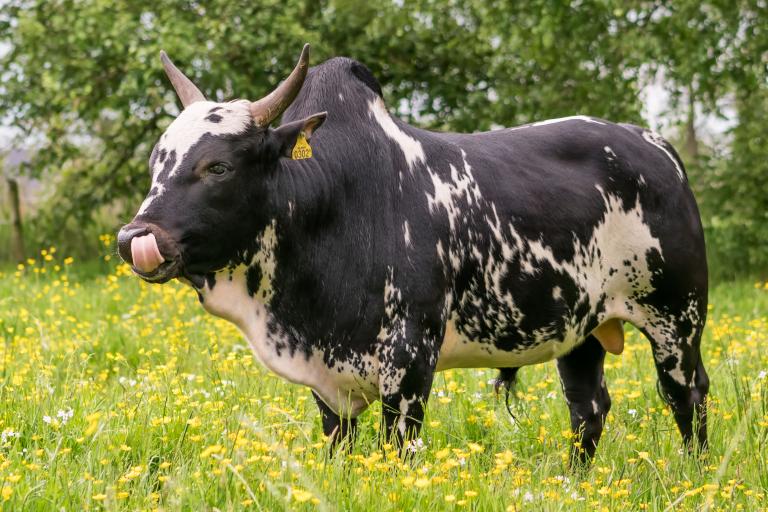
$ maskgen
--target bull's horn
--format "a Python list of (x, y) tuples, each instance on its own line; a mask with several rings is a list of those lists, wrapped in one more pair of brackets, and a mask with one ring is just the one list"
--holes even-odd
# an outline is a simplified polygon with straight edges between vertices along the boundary
[(183, 105), (185, 108), (193, 103), (200, 101), (205, 101), (204, 95), (172, 62), (164, 51), (160, 51), (161, 60), (166, 73)]
[(250, 111), (257, 126), (266, 126), (280, 116), (293, 101), (301, 89), (308, 69), (309, 53), (310, 45), (305, 43), (297, 64), (291, 73), (275, 90), (265, 97), (250, 104)]

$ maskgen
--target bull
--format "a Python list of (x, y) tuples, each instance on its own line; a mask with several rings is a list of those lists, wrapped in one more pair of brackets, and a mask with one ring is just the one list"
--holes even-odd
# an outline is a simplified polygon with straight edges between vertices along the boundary
[(308, 69), (309, 46), (305, 46), (294, 70), (271, 94), (257, 101), (212, 102), (161, 53), (162, 64), (184, 107), (150, 153), (151, 189), (132, 221), (118, 232), (118, 252), (140, 278), (155, 284), (177, 279), (196, 289), (204, 309), (237, 325), (264, 366), (289, 381), (310, 387), (320, 410), (324, 433), (337, 441), (353, 433), (358, 416), (375, 400), (382, 400), (385, 441), (401, 445), (418, 435), (435, 373), (450, 368), (501, 368), (500, 382), (509, 386), (519, 367), (556, 360), (573, 430), (582, 448), (573, 452), (579, 461), (593, 457), (611, 404), (603, 369), (606, 352), (622, 353), (625, 322), (636, 326), (650, 342), (663, 398), (669, 403), (684, 442), (705, 447), (707, 378), (699, 347), (707, 313), (708, 275), (700, 216), (681, 160), (670, 144), (649, 129), (583, 116), (554, 119), (479, 134), (441, 133), (412, 127), (389, 113), (379, 83), (363, 64), (347, 58), (334, 58)]

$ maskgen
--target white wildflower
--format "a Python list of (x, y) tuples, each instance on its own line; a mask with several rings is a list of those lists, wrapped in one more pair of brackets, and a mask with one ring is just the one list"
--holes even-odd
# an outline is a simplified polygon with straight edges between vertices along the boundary
[(61, 410), (61, 409), (57, 412), (57, 416), (60, 420), (62, 424), (66, 424), (74, 415), (74, 411), (70, 408), (66, 409), (68, 410)]
[(424, 442), (422, 438), (418, 438), (410, 441), (407, 446), (407, 451), (412, 452), (410, 453), (415, 453), (419, 451), (423, 451), (426, 447)]
[(0, 440), (4, 443), (14, 438), (18, 438), (20, 437), (20, 433), (12, 430), (13, 429), (7, 428), (0, 434)]

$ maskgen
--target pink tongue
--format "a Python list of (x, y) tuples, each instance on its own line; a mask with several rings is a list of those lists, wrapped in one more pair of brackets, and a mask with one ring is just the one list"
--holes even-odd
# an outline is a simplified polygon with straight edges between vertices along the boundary
[(150, 234), (138, 237), (134, 237), (131, 242), (131, 253), (134, 267), (143, 272), (148, 273), (156, 269), (159, 265), (165, 261), (161, 254), (157, 245), (155, 235), (150, 233)]

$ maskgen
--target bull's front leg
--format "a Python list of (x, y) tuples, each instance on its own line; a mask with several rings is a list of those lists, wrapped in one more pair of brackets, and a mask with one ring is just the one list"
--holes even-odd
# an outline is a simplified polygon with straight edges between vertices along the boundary
[(412, 440), (418, 437), (424, 417), (424, 412), (431, 388), (435, 369), (437, 352), (433, 336), (426, 336), (418, 328), (406, 326), (386, 339), (381, 339), (379, 355), (379, 386), (382, 404), (383, 418), (382, 440), (393, 445), (399, 449), (406, 448)]
[(330, 450), (332, 454), (340, 443), (347, 443), (350, 448), (355, 439), (357, 428), (357, 418), (351, 417), (341, 417), (325, 403), (315, 391), (311, 391), (321, 413), (322, 421), (322, 426), (324, 434), (330, 441)]

